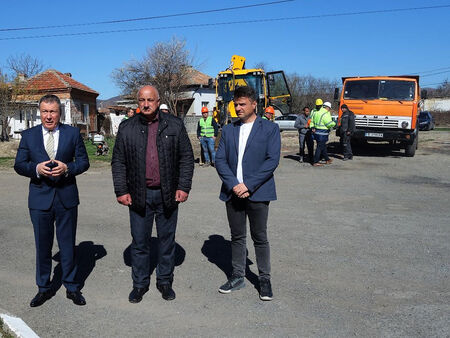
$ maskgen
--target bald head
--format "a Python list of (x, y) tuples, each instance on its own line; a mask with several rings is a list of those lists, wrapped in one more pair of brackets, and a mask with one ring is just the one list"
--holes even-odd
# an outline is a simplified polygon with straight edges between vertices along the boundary
[(147, 116), (151, 116), (155, 114), (158, 108), (160, 103), (159, 94), (156, 88), (149, 85), (147, 85), (140, 88), (138, 92), (138, 96), (137, 96), (140, 112)]

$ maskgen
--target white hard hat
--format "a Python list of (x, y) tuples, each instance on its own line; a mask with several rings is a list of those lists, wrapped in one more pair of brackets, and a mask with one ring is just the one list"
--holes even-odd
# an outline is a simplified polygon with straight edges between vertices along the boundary
[(331, 109), (331, 107), (332, 107), (330, 102), (326, 102), (322, 105), (325, 106)]
[(167, 105), (165, 104), (161, 104), (159, 108), (161, 110), (169, 110)]

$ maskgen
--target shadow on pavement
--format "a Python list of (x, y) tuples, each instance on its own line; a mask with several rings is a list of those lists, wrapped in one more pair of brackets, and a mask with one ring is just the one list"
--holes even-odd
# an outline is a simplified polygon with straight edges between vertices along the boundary
[[(202, 247), (201, 251), (208, 259), (208, 261), (214, 264), (224, 272), (227, 278), (231, 277), (232, 272), (231, 257), (231, 241), (225, 240), (223, 236), (215, 234), (209, 236), (209, 239), (205, 241)], [(259, 288), (258, 276), (250, 270), (250, 266), (254, 263), (249, 259), (247, 257), (246, 264), (246, 278), (253, 284), (255, 288)]]
[[(157, 265), (158, 255), (158, 247), (159, 243), (157, 237), (152, 237), (150, 241), (150, 275), (152, 275)], [(175, 243), (175, 266), (179, 266), (183, 264), (186, 255), (186, 251), (177, 243)], [(123, 251), (123, 258), (124, 262), (127, 266), (131, 267), (131, 244)]]
[[(355, 142), (352, 141), (352, 151), (354, 156), (363, 157), (387, 157), (398, 158), (405, 157), (404, 150), (399, 144), (392, 145), (385, 143), (381, 143)], [(328, 154), (330, 158), (341, 159), (343, 158), (342, 152), (342, 148), (339, 142), (329, 142), (327, 145)], [(297, 155), (289, 154), (284, 156), (285, 159), (291, 159), (289, 160), (299, 161), (299, 156)], [(420, 149), (420, 143), (419, 146)]]
[[(96, 261), (106, 256), (107, 253), (103, 245), (97, 245), (90, 241), (85, 241), (80, 243), (75, 247), (76, 257), (76, 261), (78, 266), (77, 271), (77, 276), (76, 278), (80, 284), (80, 290), (83, 288), (87, 279), (95, 267)], [(52, 282), (52, 287), (56, 292), (62, 285), (62, 273), (60, 261), (60, 253), (58, 252), (53, 256), (53, 260), (57, 261), (58, 263), (55, 267)]]

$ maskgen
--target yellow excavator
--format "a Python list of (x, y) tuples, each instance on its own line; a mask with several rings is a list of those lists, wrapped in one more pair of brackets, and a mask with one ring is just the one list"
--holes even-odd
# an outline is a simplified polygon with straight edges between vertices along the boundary
[(244, 86), (251, 86), (255, 91), (257, 98), (257, 115), (262, 116), (267, 106), (272, 106), (284, 115), (289, 114), (291, 110), (291, 94), (283, 71), (266, 72), (262, 69), (245, 69), (245, 57), (236, 55), (232, 55), (231, 64), (226, 70), (219, 72), (216, 81), (216, 108), (214, 112), (214, 119), (221, 125), (230, 123), (238, 118), (235, 111), (233, 101), (234, 91), (237, 87)]

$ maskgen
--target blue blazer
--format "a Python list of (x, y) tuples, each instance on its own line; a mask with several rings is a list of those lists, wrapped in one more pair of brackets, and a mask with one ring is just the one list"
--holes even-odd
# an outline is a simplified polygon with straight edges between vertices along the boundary
[(42, 126), (40, 125), (34, 127), (23, 131), (15, 161), (14, 168), (17, 173), (30, 178), (28, 205), (30, 209), (47, 210), (51, 207), (55, 194), (57, 194), (65, 208), (71, 208), (79, 204), (78, 189), (77, 189), (75, 176), (81, 174), (89, 168), (89, 162), (88, 157), (84, 143), (78, 128), (63, 124), (59, 124), (59, 136), (58, 147), (55, 159), (64, 162), (68, 167), (68, 175), (63, 175), (55, 178), (37, 177), (36, 168), (38, 163), (50, 160), (46, 152), (43, 140)]
[[(279, 163), (281, 148), (281, 140), (278, 125), (267, 120), (257, 117), (255, 121), (247, 141), (242, 163), (243, 175), (243, 182), (249, 190), (250, 194), (249, 199), (252, 201), (267, 201), (276, 200), (276, 192), (274, 178), (273, 174)], [(215, 164), (217, 171), (223, 183), (220, 194), (220, 199), (227, 202), (233, 195), (232, 189), (239, 183), (236, 176), (238, 160), (239, 138), (239, 134), (241, 122), (237, 121), (224, 127), (222, 131), (221, 137), (218, 149), (216, 153)]]

